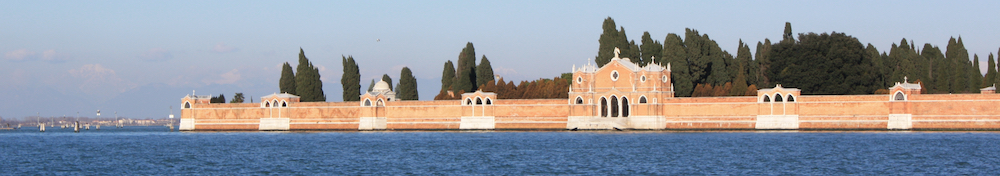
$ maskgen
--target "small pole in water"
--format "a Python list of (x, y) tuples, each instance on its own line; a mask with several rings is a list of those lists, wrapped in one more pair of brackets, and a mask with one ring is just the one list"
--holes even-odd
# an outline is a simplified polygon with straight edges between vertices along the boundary
[(75, 121), (73, 127), (74, 125), (74, 132), (77, 132), (78, 134), (79, 130), (79, 121)]
[(45, 132), (45, 128), (44, 124), (40, 124), (40, 130), (39, 128), (40, 132)]
[(99, 130), (100, 129), (100, 125), (96, 125), (96, 130)]

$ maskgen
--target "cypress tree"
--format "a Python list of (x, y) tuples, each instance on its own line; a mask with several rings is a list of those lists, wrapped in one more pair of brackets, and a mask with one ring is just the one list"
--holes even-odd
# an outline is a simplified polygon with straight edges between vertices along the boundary
[(279, 85), (280, 92), (287, 93), (295, 95), (297, 95), (296, 90), (295, 76), (293, 72), (291, 67), (288, 62), (285, 62), (282, 67), (281, 78), (280, 76)]
[(997, 67), (996, 63), (994, 59), (994, 56), (991, 52), (988, 57), (988, 65), (986, 77), (984, 79), (984, 87), (995, 86), (997, 82), (998, 77), (997, 72)]
[(670, 79), (674, 87), (675, 95), (681, 97), (686, 97), (691, 96), (694, 86), (689, 70), (689, 66), (688, 57), (682, 39), (677, 34), (671, 33), (666, 36), (663, 46), (665, 47), (661, 51), (661, 57), (659, 57), (660, 63), (664, 63), (670, 65), (671, 73), (671, 77)]
[(595, 57), (595, 61), (600, 68), (611, 61), (615, 54), (613, 49), (617, 47), (621, 51), (620, 58), (629, 57), (630, 52), (629, 47), (630, 46), (626, 37), (624, 33), (624, 28), (620, 31), (616, 29), (616, 25), (614, 21), (610, 16), (604, 20), (602, 27), (603, 31), (599, 39), (599, 50), (597, 56)]
[(459, 56), (458, 62), (458, 66), (456, 69), (456, 81), (452, 83), (454, 90), (463, 90), (466, 92), (472, 92), (476, 90), (477, 85), (475, 85), (476, 81), (475, 62), (475, 51), (472, 43), (470, 41), (467, 45), (462, 51)]
[[(733, 90), (738, 89), (740, 85), (746, 86), (756, 83), (756, 69), (751, 69), (754, 68), (751, 63), (753, 62), (752, 55), (750, 52), (749, 46), (740, 39), (736, 58), (734, 60), (735, 64), (731, 64), (731, 68), (734, 72), (734, 78), (740, 76), (741, 73), (744, 77), (742, 82), (734, 80), (733, 85)], [(739, 96), (743, 94), (743, 92), (739, 92)], [(744, 92), (747, 90), (743, 90)]]
[(296, 85), (296, 92), (299, 93), (302, 102), (314, 102), (325, 101), (325, 96), (322, 91), (322, 83), (319, 78), (320, 78), (318, 71), (306, 57), (303, 50), (300, 47), (299, 61), (299, 65), (297, 66)]
[(794, 42), (795, 39), (794, 39), (790, 22), (786, 22), (785, 25), (784, 29), (783, 38), (782, 42), (786, 42), (786, 41), (790, 42)]
[(769, 39), (765, 39), (764, 43), (758, 42), (755, 55), (755, 61), (757, 64), (758, 70), (757, 75), (758, 79), (756, 83), (757, 87), (773, 87), (772, 83), (771, 83), (770, 79), (766, 73), (768, 74), (771, 63), (770, 58), (770, 54), (771, 50), (770, 49), (772, 45)]
[(343, 73), (341, 81), (342, 85), (343, 92), (342, 93), (343, 101), (360, 101), (361, 88), (360, 81), (360, 75), (358, 66), (352, 56), (348, 56), (346, 57), (342, 56)]
[(658, 41), (653, 40), (650, 35), (648, 31), (643, 34), (641, 40), (642, 44), (640, 47), (640, 52), (641, 56), (639, 58), (631, 60), (641, 66), (645, 66), (649, 63), (652, 62), (655, 57), (661, 57), (661, 52), (663, 48), (662, 44)]
[(441, 90), (443, 91), (452, 90), (453, 82), (454, 82), (456, 78), (455, 79), (456, 74), (453, 62), (449, 60), (444, 65), (444, 69), (442, 73), (442, 77), (441, 81), (442, 85)]
[(372, 91), (374, 86), (376, 82), (375, 83), (374, 79), (372, 79), (370, 85), (368, 87), (367, 92), (371, 92)]
[(979, 59), (977, 54), (974, 54), (974, 56), (973, 65), (971, 69), (969, 69), (970, 81), (972, 82), (971, 85), (970, 91), (974, 93), (979, 93), (979, 90), (983, 84), (983, 78), (982, 73), (980, 68)]
[(477, 84), (475, 85), (480, 86), (486, 84), (491, 81), (494, 81), (494, 73), (490, 62), (484, 54), (481, 59), (479, 64), (476, 69), (477, 74), (476, 78)]
[(387, 84), (388, 82), (389, 89), (390, 91), (394, 90), (392, 84), (393, 86), (393, 81), (387, 74), (383, 74), (383, 78), (382, 76), (381, 80), (386, 82)]
[(400, 73), (400, 77), (399, 84), (397, 87), (398, 92), (397, 97), (402, 100), (418, 100), (419, 96), (417, 88), (417, 83), (416, 78), (412, 75), (412, 71), (407, 67), (403, 67)]
[(244, 101), (244, 97), (243, 93), (235, 93), (234, 98), (228, 103), (243, 103)]

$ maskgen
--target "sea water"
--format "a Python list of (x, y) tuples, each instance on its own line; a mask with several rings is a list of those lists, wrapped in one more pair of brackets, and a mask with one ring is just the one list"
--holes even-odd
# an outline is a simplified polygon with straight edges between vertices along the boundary
[(111, 127), (74, 133), (69, 129), (50, 128), (43, 133), (31, 128), (0, 131), (0, 175), (188, 175), (193, 174), (226, 175), (300, 174), (309, 175), (394, 175), (398, 174), (497, 175), (718, 175), (909, 175), (913, 174), (930, 175), (1000, 175), (1000, 133), (988, 132), (715, 132), (582, 131), (519, 132), (497, 131), (278, 132), (171, 132), (165, 127)]

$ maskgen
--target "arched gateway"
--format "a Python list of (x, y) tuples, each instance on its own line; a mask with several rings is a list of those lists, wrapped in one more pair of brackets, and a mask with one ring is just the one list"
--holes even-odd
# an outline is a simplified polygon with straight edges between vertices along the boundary
[[(672, 85), (669, 78), (670, 74), (669, 64), (663, 66), (655, 62), (649, 63), (644, 66), (637, 65), (628, 58), (622, 58), (618, 56), (619, 51), (616, 47), (614, 57), (606, 64), (599, 67), (589, 63), (580, 67), (573, 67), (573, 81), (568, 94), (571, 98), (570, 111), (567, 124), (567, 129), (662, 129), (663, 116), (654, 108), (658, 108), (656, 101), (673, 97), (674, 93)], [(637, 99), (628, 97), (642, 97)], [(661, 79), (648, 79), (650, 78), (663, 78)]]

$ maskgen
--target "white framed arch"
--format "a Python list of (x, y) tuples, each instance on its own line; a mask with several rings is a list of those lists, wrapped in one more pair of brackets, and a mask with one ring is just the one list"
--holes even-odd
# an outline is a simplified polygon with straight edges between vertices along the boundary
[(384, 101), (382, 99), (378, 99), (375, 106), (380, 106), (378, 107), (384, 106)]
[(782, 102), (783, 104), (784, 100), (782, 99), (784, 99), (782, 94), (780, 93), (775, 93), (774, 98), (772, 102)]
[(907, 101), (908, 99), (908, 95), (907, 95), (900, 90), (897, 90), (897, 91), (890, 95), (890, 101)]
[(190, 101), (184, 101), (184, 102), (181, 107), (183, 108), (181, 109), (191, 109), (192, 107), (192, 103), (191, 105)]
[(765, 94), (759, 99), (760, 104), (761, 103), (767, 103), (772, 102), (770, 96), (771, 95)]
[(612, 94), (610, 98), (609, 99), (610, 103), (609, 104), (610, 108), (609, 109), (609, 116), (612, 117), (620, 117), (621, 113), (620, 114), (621, 109), (621, 105), (620, 98), (619, 96)]
[(644, 104), (648, 103), (647, 97), (645, 95), (641, 95), (638, 101), (639, 104)]
[(265, 101), (262, 103), (262, 107), (266, 108), (270, 108), (271, 106), (271, 105), (270, 101)]
[(275, 100), (272, 100), (271, 107), (278, 107), (278, 103), (277, 99), (273, 99)]
[(475, 104), (478, 105), (483, 105), (484, 103), (482, 98), (477, 96), (475, 100)]
[(485, 105), (492, 105), (492, 99), (488, 97), (486, 98), (485, 99)]
[(620, 99), (619, 104), (620, 108), (619, 109), (619, 113), (620, 117), (628, 117), (630, 114), (630, 109), (629, 105), (631, 104), (629, 98), (625, 95), (623, 95)]
[(279, 106), (283, 108), (288, 107), (288, 103), (284, 100), (281, 101), (281, 106)]
[(462, 105), (472, 105), (472, 99), (470, 98), (466, 98), (462, 103)]
[(600, 100), (600, 117), (608, 117), (608, 102), (606, 97), (605, 96), (601, 96), (599, 102)]
[(791, 94), (787, 94), (787, 97), (785, 99), (786, 102), (794, 102), (796, 101), (796, 97), (795, 96)]
[(368, 98), (367, 98), (362, 102), (361, 106), (363, 106), (367, 107), (372, 106), (372, 101)]
[(582, 96), (577, 96), (574, 100), (575, 101), (571, 103), (575, 104), (584, 104), (584, 102)]

